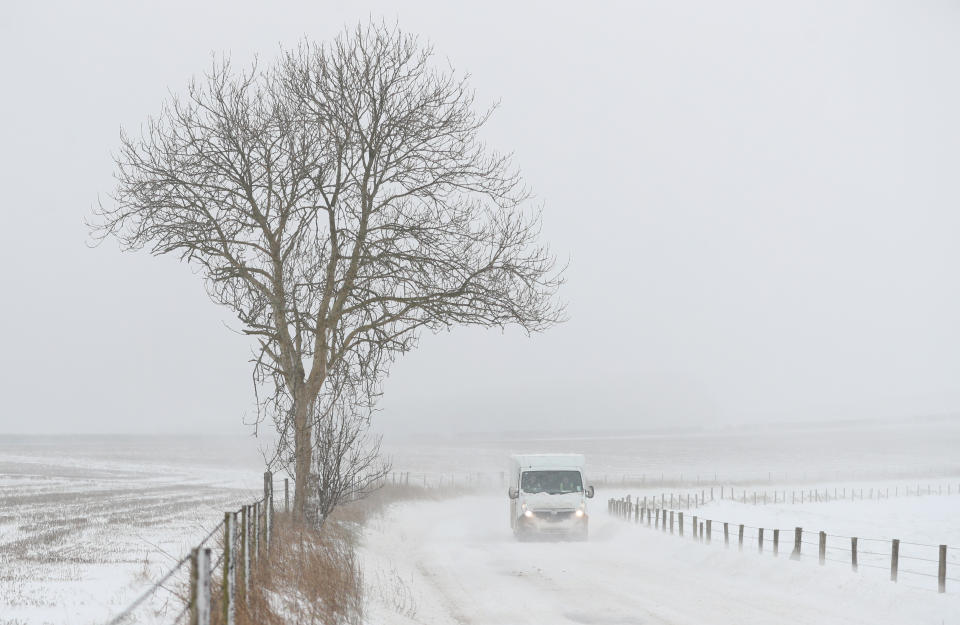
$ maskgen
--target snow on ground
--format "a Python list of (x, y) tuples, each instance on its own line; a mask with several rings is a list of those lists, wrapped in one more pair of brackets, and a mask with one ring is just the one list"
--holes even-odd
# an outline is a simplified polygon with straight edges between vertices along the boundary
[[(847, 623), (938, 624), (960, 622), (960, 602), (956, 596), (889, 582), (885, 578), (839, 566), (819, 566), (815, 555), (798, 561), (714, 544), (710, 546), (629, 524), (606, 514), (606, 498), (613, 493), (598, 493), (591, 507), (591, 538), (588, 543), (562, 542), (516, 543), (509, 529), (507, 497), (500, 495), (469, 496), (443, 501), (407, 502), (393, 505), (383, 515), (369, 522), (362, 550), (368, 587), (367, 621), (370, 625), (452, 623), (487, 625), (537, 623), (614, 625), (619, 624), (753, 624), (790, 623), (823, 625)], [(858, 502), (847, 510), (837, 501), (838, 516), (855, 521), (861, 507), (864, 520), (877, 511)], [(792, 527), (794, 521), (775, 516), (769, 520)], [(731, 512), (732, 502), (716, 506), (717, 512)], [(919, 501), (904, 504), (897, 516)], [(939, 509), (936, 514), (951, 514), (952, 509)]]
[[(262, 474), (209, 456), (204, 442), (138, 438), (90, 438), (72, 441), (43, 438), (10, 440), (0, 438), (0, 625), (83, 625), (106, 622), (155, 581), (223, 519), (223, 512), (255, 499), (262, 488)], [(176, 601), (179, 578), (157, 593), (152, 604), (136, 613), (136, 623), (149, 623), (166, 600), (179, 611), (183, 604)]]

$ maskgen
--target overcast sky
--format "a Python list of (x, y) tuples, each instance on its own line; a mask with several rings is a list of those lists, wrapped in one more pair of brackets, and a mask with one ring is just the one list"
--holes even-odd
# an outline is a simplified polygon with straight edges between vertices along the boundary
[(258, 54), (267, 63), (302, 36), (325, 40), (366, 16), (383, 17), (427, 39), (460, 70), (470, 71), (480, 103), (502, 102), (485, 135), (494, 147), (511, 151), (544, 208), (544, 235), (569, 267), (564, 296), (571, 321), (540, 336), (466, 329), (423, 338), (420, 348), (395, 364), (377, 422), (387, 432), (688, 425), (960, 413), (960, 118), (960, 5), (956, 2), (777, 2), (479, 3), (393, 3), (165, 2), (21, 2), (5, 7), (0, 25), (0, 170), (4, 221), (0, 231), (3, 355), (0, 361), (0, 432), (241, 432), (252, 407), (248, 343), (226, 328), (231, 314), (208, 301), (200, 278), (174, 259), (119, 252), (114, 241), (90, 250), (83, 220), (111, 189), (112, 158), (121, 125), (132, 130), (209, 63), (211, 51), (230, 51), (237, 62)]

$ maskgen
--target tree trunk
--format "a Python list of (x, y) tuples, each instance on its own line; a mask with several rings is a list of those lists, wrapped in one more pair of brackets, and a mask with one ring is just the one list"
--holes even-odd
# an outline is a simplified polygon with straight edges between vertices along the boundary
[(309, 483), (308, 479), (312, 462), (312, 424), (309, 418), (309, 408), (311, 402), (301, 395), (294, 400), (295, 454), (295, 487), (293, 511), (294, 518), (300, 520), (304, 518)]

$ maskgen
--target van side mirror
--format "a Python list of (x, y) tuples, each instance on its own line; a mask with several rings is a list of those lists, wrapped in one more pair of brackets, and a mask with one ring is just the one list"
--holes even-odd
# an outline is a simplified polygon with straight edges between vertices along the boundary
[(588, 498), (593, 498), (595, 494), (595, 490), (593, 485), (588, 485), (585, 491), (585, 496)]
[(519, 496), (519, 492), (518, 488), (510, 487), (508, 491), (508, 495), (510, 499), (517, 499)]

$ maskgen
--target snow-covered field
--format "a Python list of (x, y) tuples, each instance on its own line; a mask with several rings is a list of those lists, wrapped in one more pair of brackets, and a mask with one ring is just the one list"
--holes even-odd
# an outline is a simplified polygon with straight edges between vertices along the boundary
[[(563, 623), (576, 624), (750, 624), (795, 623), (821, 625), (838, 623), (905, 624), (938, 624), (960, 622), (960, 601), (955, 593), (942, 595), (904, 583), (894, 584), (862, 568), (858, 574), (843, 566), (819, 566), (815, 553), (798, 561), (750, 550), (724, 549), (721, 540), (710, 546), (640, 527), (606, 515), (606, 493), (598, 493), (592, 509), (590, 542), (516, 543), (509, 529), (507, 497), (500, 495), (462, 497), (444, 501), (398, 503), (369, 524), (363, 551), (370, 596), (368, 622), (381, 624), (448, 623), (483, 624)], [(874, 518), (880, 505), (837, 503), (826, 515), (850, 520)], [(946, 506), (940, 500), (935, 515), (946, 515), (956, 511), (956, 501)], [(888, 518), (902, 517), (909, 505), (897, 503)], [(717, 512), (734, 512), (734, 503), (716, 506)], [(793, 520), (778, 516), (769, 520), (792, 527)], [(916, 507), (917, 517), (932, 511)]]
[(506, 468), (506, 457), (513, 453), (585, 453), (590, 476), (595, 483), (619, 483), (623, 478), (655, 484), (661, 481), (706, 482), (741, 484), (776, 482), (803, 485), (825, 481), (857, 481), (882, 477), (887, 481), (909, 477), (960, 476), (960, 418), (890, 422), (765, 426), (635, 432), (543, 432), (465, 436), (419, 435), (406, 440), (397, 436), (384, 438), (384, 451), (392, 456), (395, 470), (414, 473), (411, 483), (419, 480), (423, 474), (434, 484), (439, 473), (458, 473), (462, 479), (472, 473), (498, 474)]
[[(258, 474), (255, 449), (244, 442), (231, 441), (231, 445), (198, 439), (106, 438), (0, 437), (0, 625), (83, 625), (106, 622), (155, 581), (222, 519), (224, 511), (257, 498), (262, 486), (262, 474)], [(152, 622), (153, 611), (164, 608), (165, 601), (173, 599), (180, 580), (174, 579), (157, 593), (150, 605), (136, 613), (136, 623)]]

